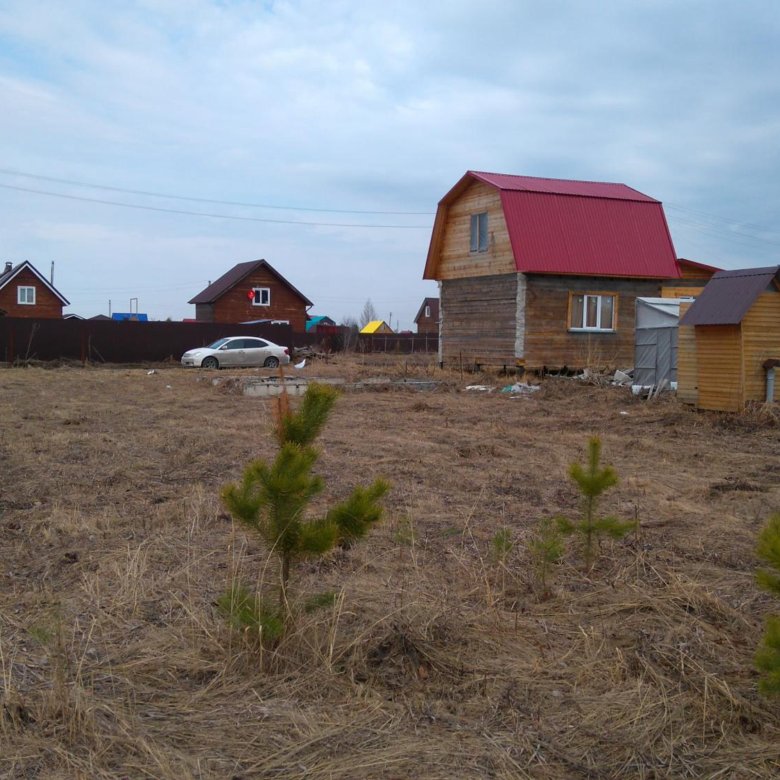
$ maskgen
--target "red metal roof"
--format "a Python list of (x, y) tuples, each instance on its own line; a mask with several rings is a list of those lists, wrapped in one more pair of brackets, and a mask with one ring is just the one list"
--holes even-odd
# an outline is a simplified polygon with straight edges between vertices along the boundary
[(780, 266), (720, 271), (713, 276), (680, 321), (680, 325), (732, 325), (739, 324), (760, 294), (772, 288), (773, 280), (777, 286), (780, 281)]
[(474, 179), (499, 189), (517, 272), (592, 276), (673, 279), (681, 277), (675, 252), (661, 202), (623, 184), (541, 178), (468, 171), (440, 202), (424, 278), (435, 278), (435, 245), (443, 228), (447, 206), (462, 194)]
[(605, 198), (624, 200), (634, 200), (642, 202), (658, 203), (660, 202), (634, 189), (619, 183), (598, 182), (545, 178), (469, 171), (470, 175), (501, 190), (512, 191), (520, 191), (584, 197)]

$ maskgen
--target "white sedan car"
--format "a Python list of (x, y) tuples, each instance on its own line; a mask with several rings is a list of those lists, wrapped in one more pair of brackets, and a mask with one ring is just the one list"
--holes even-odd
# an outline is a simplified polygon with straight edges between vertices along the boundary
[(273, 368), (290, 362), (290, 356), (287, 348), (258, 337), (224, 337), (205, 347), (189, 350), (182, 355), (181, 362), (184, 367), (198, 367), (214, 369), (232, 367), (264, 367)]

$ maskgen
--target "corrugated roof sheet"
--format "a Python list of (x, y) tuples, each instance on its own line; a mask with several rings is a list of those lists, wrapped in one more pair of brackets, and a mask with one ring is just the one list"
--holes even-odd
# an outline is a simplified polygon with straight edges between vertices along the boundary
[(521, 191), (551, 194), (639, 201), (653, 203), (660, 202), (624, 184), (618, 183), (584, 181), (501, 174), (473, 171), (468, 171), (473, 177), (505, 191)]
[(698, 297), (681, 319), (680, 325), (732, 325), (739, 324), (760, 294), (770, 288), (771, 282), (780, 280), (780, 265), (767, 267), (722, 271), (714, 274)]
[(468, 171), (439, 203), (423, 278), (437, 278), (438, 251), (445, 227), (447, 207), (462, 195), (475, 179), (499, 189), (517, 272), (591, 276), (678, 279), (681, 273), (661, 202), (623, 184), (542, 178)]
[(269, 271), (303, 300), (309, 306), (314, 304), (300, 292), (265, 260), (261, 259), (237, 264), (189, 301), (190, 304), (203, 304), (212, 303), (234, 287), (255, 270), (261, 267), (265, 267)]
[(501, 199), (514, 255), (516, 268), (519, 272), (599, 276), (658, 278), (678, 278), (680, 274), (674, 250), (661, 204), (655, 200), (620, 199), (616, 197), (576, 196), (530, 191), (502, 190)]

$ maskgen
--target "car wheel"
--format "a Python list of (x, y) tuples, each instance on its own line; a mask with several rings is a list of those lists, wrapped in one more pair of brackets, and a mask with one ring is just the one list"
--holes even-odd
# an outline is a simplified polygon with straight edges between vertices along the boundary
[(278, 358), (273, 356), (269, 356), (264, 362), (264, 366), (270, 368), (274, 368), (278, 367), (280, 362)]
[(209, 356), (204, 358), (201, 365), (203, 368), (210, 369), (218, 369), (219, 365), (218, 361), (214, 356)]

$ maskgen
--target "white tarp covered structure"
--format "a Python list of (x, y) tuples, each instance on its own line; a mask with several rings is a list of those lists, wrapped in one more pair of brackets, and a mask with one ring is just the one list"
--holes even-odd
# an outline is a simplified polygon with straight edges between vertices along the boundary
[(636, 305), (634, 384), (647, 387), (657, 386), (663, 383), (670, 385), (677, 382), (677, 343), (680, 299), (670, 298), (636, 298)]

